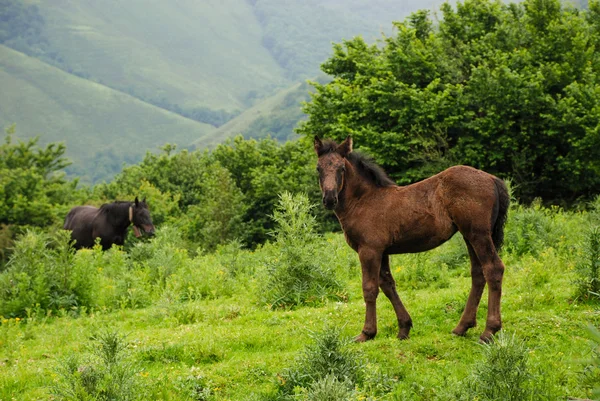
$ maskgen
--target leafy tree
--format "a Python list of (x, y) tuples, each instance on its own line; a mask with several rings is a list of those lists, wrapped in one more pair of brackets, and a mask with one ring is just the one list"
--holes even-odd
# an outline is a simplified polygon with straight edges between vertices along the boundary
[(59, 171), (71, 163), (64, 157), (65, 145), (58, 143), (49, 144), (45, 148), (38, 146), (39, 138), (34, 138), (24, 142), (19, 140), (15, 141), (15, 126), (7, 129), (3, 144), (0, 144), (0, 262), (8, 256), (7, 251), (12, 245), (16, 235), (25, 231), (28, 226), (48, 227), (54, 224), (60, 224), (67, 212), (70, 205), (77, 202), (86, 191), (76, 189), (77, 181), (66, 181), (64, 174)]
[(56, 174), (71, 162), (64, 158), (65, 146), (59, 143), (52, 143), (43, 148), (38, 146), (39, 137), (34, 138), (27, 141), (14, 141), (15, 126), (7, 129), (4, 144), (0, 145), (0, 224), (22, 226), (38, 226), (43, 227), (51, 225), (58, 217), (55, 212), (54, 207), (72, 201), (77, 181), (67, 182), (64, 178), (64, 174)]
[(504, 176), (512, 176), (520, 196), (525, 199), (540, 196), (549, 199), (571, 199), (594, 194), (600, 187), (600, 110), (597, 106), (600, 100), (599, 52), (600, 4), (596, 1), (590, 2), (589, 13), (561, 4), (559, 0), (527, 0), (518, 4), (505, 4), (498, 0), (466, 0), (453, 8), (448, 2), (441, 6), (441, 19), (435, 25), (427, 11), (416, 12), (403, 22), (395, 22), (396, 34), (384, 39), (380, 46), (369, 45), (360, 37), (334, 45), (334, 53), (322, 66), (322, 70), (334, 78), (329, 84), (314, 83), (316, 91), (304, 109), (309, 117), (298, 129), (305, 136), (321, 135), (341, 140), (351, 133), (357, 145), (370, 152), (392, 177), (404, 184), (424, 178), (452, 164), (464, 163)]
[[(281, 145), (271, 138), (267, 138), (259, 140), (252, 139), (246, 140), (239, 136), (218, 146), (212, 153), (212, 157), (229, 170), (237, 185), (244, 194), (247, 206), (243, 219), (247, 223), (244, 242), (249, 245), (254, 245), (265, 242), (274, 228), (274, 222), (269, 216), (273, 215), (275, 208), (279, 201), (278, 195), (286, 191), (293, 193), (306, 193), (311, 203), (321, 204), (321, 197), (316, 176), (314, 154), (311, 144), (306, 141), (291, 141)], [(330, 229), (334, 227), (332, 215), (319, 207), (315, 212), (321, 229)]]
[(127, 167), (109, 184), (98, 185), (95, 190), (97, 197), (108, 200), (117, 198), (130, 199), (135, 196), (149, 196), (148, 200), (151, 208), (151, 214), (159, 217), (156, 223), (167, 221), (179, 225), (188, 238), (208, 249), (213, 249), (217, 245), (242, 236), (244, 227), (240, 218), (245, 213), (244, 196), (236, 185), (229, 171), (207, 153), (198, 151), (190, 152), (186, 150), (175, 152), (176, 148), (172, 145), (166, 145), (160, 155), (148, 153), (140, 164)]

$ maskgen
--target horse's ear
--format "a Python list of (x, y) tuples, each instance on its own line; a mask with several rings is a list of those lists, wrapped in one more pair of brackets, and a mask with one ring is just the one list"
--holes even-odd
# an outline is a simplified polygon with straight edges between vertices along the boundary
[(135, 198), (135, 206), (137, 207), (139, 205), (139, 201), (137, 195)]
[(348, 136), (337, 148), (336, 150), (341, 156), (346, 157), (352, 152), (352, 148), (353, 142), (351, 136)]
[(314, 149), (317, 154), (318, 155), (320, 151), (321, 147), (322, 149), (323, 144), (319, 137), (317, 136), (315, 136), (314, 139)]
[(142, 202), (145, 203), (146, 203), (146, 197), (144, 197)]

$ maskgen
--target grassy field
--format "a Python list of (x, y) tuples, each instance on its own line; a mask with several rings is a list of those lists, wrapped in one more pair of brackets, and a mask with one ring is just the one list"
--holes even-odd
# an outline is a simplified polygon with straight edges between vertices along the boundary
[[(338, 233), (316, 238), (301, 249), (288, 249), (277, 240), (254, 251), (243, 250), (234, 244), (219, 249), (214, 255), (185, 250), (173, 228), (163, 227), (151, 242), (132, 244), (127, 252), (114, 249), (103, 254), (100, 250), (86, 250), (54, 262), (65, 268), (64, 277), (86, 277), (89, 306), (73, 305), (49, 312), (33, 305), (24, 315), (3, 319), (0, 329), (0, 400), (46, 400), (54, 390), (57, 399), (87, 399), (80, 396), (67, 397), (65, 388), (91, 388), (92, 372), (102, 372), (102, 359), (98, 354), (114, 336), (126, 348), (107, 382), (115, 388), (117, 370), (127, 372), (129, 385), (137, 390), (132, 399), (193, 400), (264, 400), (293, 399), (420, 400), (487, 399), (485, 385), (499, 386), (518, 373), (524, 395), (499, 399), (564, 400), (568, 397), (590, 398), (600, 379), (600, 371), (591, 361), (595, 354), (587, 326), (600, 324), (599, 303), (579, 296), (589, 255), (586, 250), (590, 224), (600, 222), (598, 213), (574, 213), (534, 206), (511, 209), (502, 258), (507, 266), (502, 303), (504, 343), (482, 346), (477, 340), (485, 320), (486, 295), (478, 313), (478, 325), (462, 338), (449, 334), (461, 315), (470, 287), (468, 260), (460, 234), (438, 249), (426, 253), (394, 256), (391, 263), (401, 296), (415, 323), (409, 341), (396, 340), (397, 327), (390, 303), (381, 293), (378, 304), (379, 333), (374, 340), (363, 344), (344, 343), (361, 330), (364, 311), (357, 258)], [(355, 383), (348, 398), (318, 398), (313, 387), (297, 386), (292, 394), (285, 392), (286, 383), (311, 355), (316, 344), (332, 332), (339, 336), (343, 349), (359, 365), (362, 379)], [(301, 266), (304, 260), (316, 269), (327, 269), (341, 284), (341, 291), (293, 307), (272, 310), (266, 297), (272, 288), (267, 285), (291, 256)], [(39, 236), (33, 234), (23, 240), (12, 265), (0, 277), (35, 259)], [(509, 356), (488, 362), (494, 350)], [(0, 305), (6, 313), (8, 303), (5, 296)], [(335, 348), (325, 359), (337, 356)]]

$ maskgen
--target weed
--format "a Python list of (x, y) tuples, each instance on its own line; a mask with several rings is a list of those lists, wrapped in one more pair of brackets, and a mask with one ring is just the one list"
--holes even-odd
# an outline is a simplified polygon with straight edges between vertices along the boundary
[(576, 297), (585, 300), (600, 300), (600, 226), (592, 228), (588, 234), (586, 243), (584, 247), (584, 253), (583, 257), (576, 267), (578, 277), (575, 282), (576, 286)]
[(315, 218), (311, 213), (312, 206), (309, 202), (307, 196), (302, 194), (293, 195), (285, 191), (280, 197), (280, 203), (273, 216), (278, 228), (274, 235), (276, 239), (274, 256), (269, 263), (260, 297), (263, 303), (268, 305), (272, 308), (297, 306), (305, 304), (320, 304), (326, 299), (340, 300), (344, 298), (342, 285), (329, 265), (326, 258), (320, 259), (318, 241), (321, 237), (315, 233), (316, 223)]
[(345, 401), (353, 399), (357, 397), (353, 388), (353, 384), (348, 380), (341, 381), (334, 375), (330, 374), (312, 383), (309, 388), (303, 396), (297, 397), (301, 400), (312, 401)]
[(281, 374), (280, 389), (283, 394), (292, 394), (297, 386), (306, 388), (326, 377), (334, 378), (341, 383), (355, 383), (362, 382), (363, 374), (361, 370), (361, 362), (359, 354), (347, 347), (349, 340), (342, 340), (339, 329), (328, 327), (322, 332), (311, 335), (314, 343), (306, 347), (297, 359), (294, 367), (287, 369)]
[(99, 332), (93, 336), (87, 347), (89, 355), (83, 358), (76, 354), (72, 354), (61, 361), (55, 372), (59, 376), (49, 391), (59, 400), (120, 400), (126, 401), (144, 399), (136, 379), (136, 367), (129, 362), (127, 352), (128, 345), (122, 335), (115, 331), (108, 330)]

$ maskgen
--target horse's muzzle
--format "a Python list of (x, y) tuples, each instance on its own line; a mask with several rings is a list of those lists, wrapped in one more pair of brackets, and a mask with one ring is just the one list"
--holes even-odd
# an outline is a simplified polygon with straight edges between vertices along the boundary
[(325, 208), (329, 210), (333, 210), (337, 205), (338, 201), (337, 194), (336, 194), (332, 191), (324, 194), (323, 199), (323, 204)]
[(144, 233), (150, 236), (153, 236), (155, 233), (155, 227), (152, 225), (147, 225), (143, 224), (142, 227), (144, 231)]

